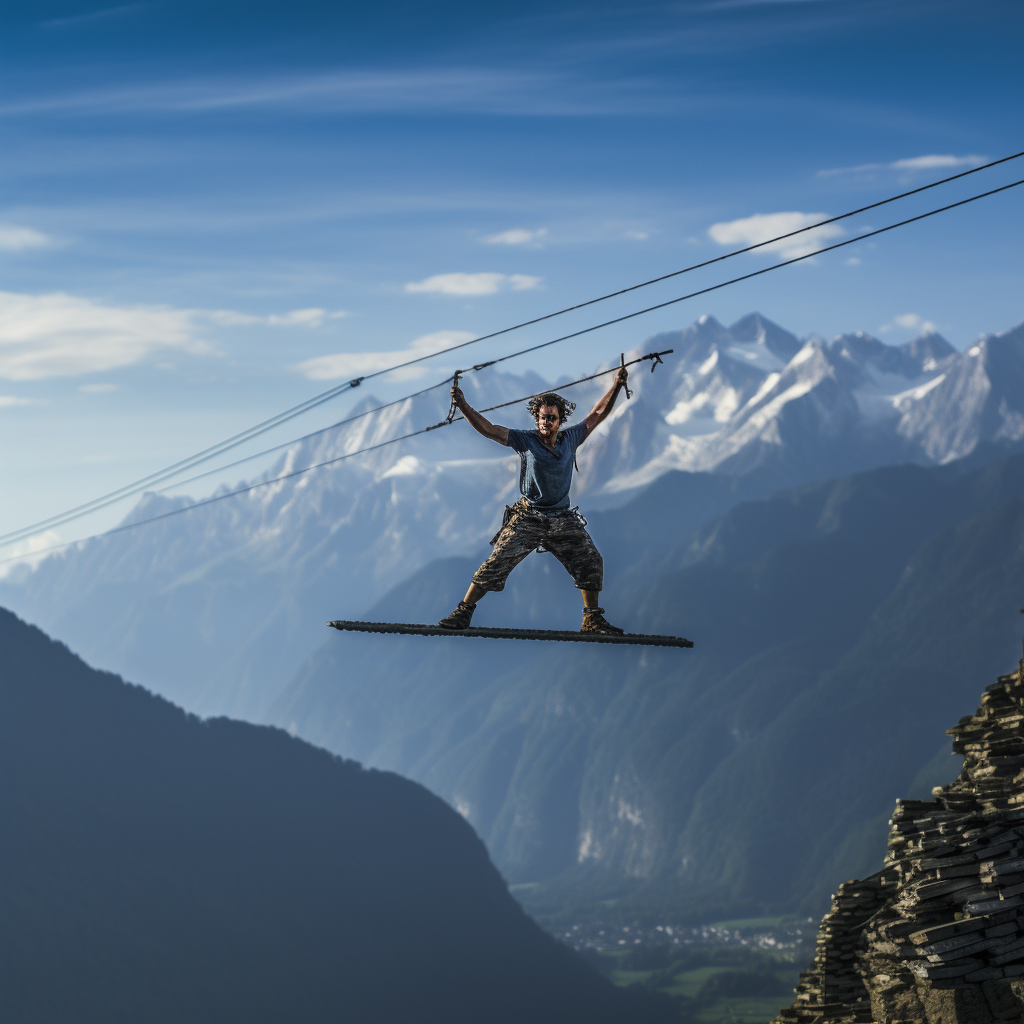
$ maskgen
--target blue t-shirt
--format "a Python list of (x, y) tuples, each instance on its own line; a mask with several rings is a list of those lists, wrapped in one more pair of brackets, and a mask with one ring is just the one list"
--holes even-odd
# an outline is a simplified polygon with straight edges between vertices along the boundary
[(520, 491), (531, 507), (543, 512), (559, 512), (569, 508), (569, 493), (576, 450), (587, 436), (588, 430), (585, 421), (559, 431), (553, 448), (549, 448), (541, 439), (538, 430), (522, 430), (509, 428), (507, 445), (521, 455)]

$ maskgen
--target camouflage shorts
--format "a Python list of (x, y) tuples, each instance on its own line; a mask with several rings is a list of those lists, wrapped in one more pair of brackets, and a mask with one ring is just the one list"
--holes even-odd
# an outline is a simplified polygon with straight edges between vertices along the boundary
[(552, 517), (532, 510), (522, 500), (506, 511), (506, 520), (493, 542), (493, 551), (473, 576), (472, 582), (486, 591), (502, 591), (511, 570), (530, 553), (540, 548), (551, 552), (572, 576), (578, 590), (601, 591), (603, 583), (603, 560), (577, 512), (571, 510)]

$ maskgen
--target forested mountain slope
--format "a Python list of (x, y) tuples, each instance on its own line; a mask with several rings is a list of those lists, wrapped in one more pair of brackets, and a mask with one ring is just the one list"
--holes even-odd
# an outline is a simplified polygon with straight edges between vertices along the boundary
[(223, 720), (202, 721), (115, 676), (96, 671), (40, 632), (0, 608), (0, 818), (0, 986), (3, 1020), (26, 1022), (337, 1022), (628, 1021), (663, 1019), (648, 999), (616, 989), (524, 916), (470, 827), (444, 803), (413, 782), (336, 758), (278, 730)]

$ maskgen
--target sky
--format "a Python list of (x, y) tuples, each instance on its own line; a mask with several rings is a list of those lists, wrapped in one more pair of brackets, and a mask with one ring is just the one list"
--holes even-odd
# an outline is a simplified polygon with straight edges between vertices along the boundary
[[(1024, 149), (1019, 59), (1024, 11), (1018, 0), (685, 0), (673, 3), (338, 3), (168, 0), (110, 5), (82, 0), (7, 0), (0, 19), (0, 533), (18, 529), (142, 477), (348, 379), (647, 279)], [(684, 327), (706, 313), (728, 324), (754, 309), (802, 337), (863, 330), (895, 345), (933, 327), (958, 347), (1022, 321), (1022, 188), (505, 364), (508, 371), (579, 376), (657, 332)], [(386, 401), (478, 361), (696, 290), (1023, 177), (1023, 159), (781, 244), (438, 359), (352, 390), (252, 445), (240, 455), (332, 423), (369, 394)], [(112, 525), (130, 509), (130, 502), (44, 538), (68, 540)]]

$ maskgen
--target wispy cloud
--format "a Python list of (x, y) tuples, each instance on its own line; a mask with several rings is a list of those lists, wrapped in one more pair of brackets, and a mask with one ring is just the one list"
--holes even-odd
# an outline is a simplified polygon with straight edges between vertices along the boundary
[(31, 249), (44, 248), (52, 244), (52, 239), (40, 231), (26, 227), (0, 224), (0, 251), (15, 252)]
[[(823, 213), (804, 213), (792, 211), (769, 214), (758, 214), (745, 218), (713, 224), (708, 230), (709, 237), (718, 244), (725, 246), (749, 246), (795, 231), (826, 219), (828, 215)], [(783, 259), (791, 259), (817, 252), (828, 240), (844, 235), (843, 229), (834, 223), (764, 246), (762, 251), (778, 253)]]
[(38, 400), (24, 397), (7, 395), (0, 395), (0, 408), (20, 407), (29, 405), (38, 404)]
[[(429, 355), (474, 338), (474, 334), (462, 331), (439, 331), (416, 338), (406, 349), (388, 351), (339, 353), (312, 358), (296, 365), (292, 368), (312, 380), (328, 380), (350, 378), (380, 370), (425, 355)], [(396, 379), (411, 379), (422, 375), (423, 369), (419, 367), (410, 367), (396, 375)]]
[(104, 305), (63, 293), (32, 295), (0, 292), (0, 377), (15, 380), (31, 380), (99, 372), (133, 364), (154, 351), (167, 348), (197, 352), (204, 351), (209, 347), (196, 337), (191, 311), (158, 306), (117, 307)]
[(142, 11), (149, 5), (144, 3), (133, 3), (98, 10), (82, 14), (46, 20), (40, 23), (42, 28), (62, 29), (100, 21), (104, 21)]
[(256, 324), (264, 324), (274, 326), (295, 326), (320, 327), (326, 320), (343, 318), (348, 315), (344, 310), (328, 311), (321, 308), (313, 307), (294, 310), (283, 314), (272, 314), (261, 316), (229, 310), (213, 310), (201, 314), (218, 324), (225, 326), (244, 326)]
[(112, 392), (118, 390), (118, 386), (113, 383), (91, 383), (81, 385), (77, 388), (80, 392), (90, 394), (102, 394)]
[(937, 325), (915, 313), (907, 313), (894, 317), (891, 323), (882, 324), (879, 330), (884, 333), (890, 331), (894, 327), (898, 327), (908, 331), (915, 331), (920, 335), (926, 335), (937, 331)]
[(901, 159), (887, 163), (870, 163), (847, 167), (826, 169), (817, 172), (817, 176), (822, 177), (868, 173), (885, 170), (906, 171), (914, 171), (936, 169), (949, 169), (978, 166), (989, 161), (988, 157), (976, 155), (961, 156), (932, 154)]
[(491, 295), (503, 290), (521, 291), (539, 287), (542, 278), (519, 274), (508, 275), (500, 273), (451, 273), (435, 275), (418, 282), (410, 282), (403, 287), (407, 293), (434, 293), (458, 296), (476, 296)]
[[(60, 292), (37, 295), (0, 292), (0, 379), (25, 380), (77, 376), (111, 370), (135, 364), (155, 352), (172, 349), (197, 354), (210, 353), (211, 345), (201, 336), (214, 326), (270, 325), (288, 327), (317, 327), (327, 320), (346, 315), (317, 308), (300, 309), (281, 314), (259, 316), (228, 310), (179, 309), (165, 306), (112, 306)], [(86, 385), (83, 390), (108, 390), (112, 385)]]
[(547, 233), (547, 228), (542, 228), (534, 230), (520, 228), (516, 228), (488, 236), (484, 239), (488, 244), (518, 246), (540, 247)]
[(569, 74), (467, 67), (386, 72), (353, 71), (255, 76), (210, 76), (133, 83), (117, 87), (91, 88), (30, 95), (0, 103), (0, 116), (53, 114), (114, 115), (129, 113), (197, 113), (249, 108), (299, 109), (306, 113), (447, 112), (553, 116), (626, 113), (650, 109), (664, 93), (647, 80), (597, 81)]

